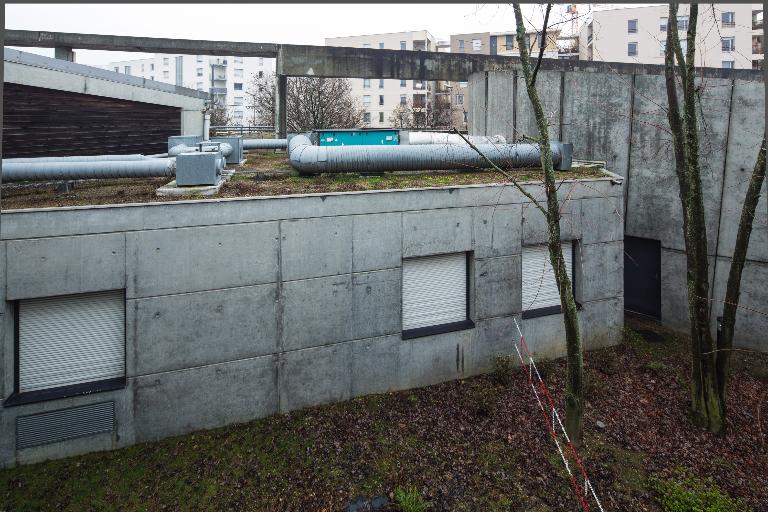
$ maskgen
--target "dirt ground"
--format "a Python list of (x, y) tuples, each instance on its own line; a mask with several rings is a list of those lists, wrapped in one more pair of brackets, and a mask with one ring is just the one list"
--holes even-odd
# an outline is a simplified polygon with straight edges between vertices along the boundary
[[(386, 173), (380, 176), (363, 176), (355, 173), (312, 176), (298, 176), (291, 167), (284, 152), (263, 152), (251, 152), (243, 165), (235, 168), (236, 172), (232, 179), (223, 186), (219, 194), (210, 198), (226, 198), (389, 189), (452, 186), (485, 183), (504, 183), (508, 179), (498, 173), (479, 170), (463, 172), (439, 171), (415, 173)], [(155, 195), (155, 190), (169, 182), (171, 178), (137, 178), (133, 179), (98, 180), (82, 180), (75, 182), (74, 189), (68, 192), (55, 192), (56, 183), (2, 184), (2, 210), (14, 209), (175, 201), (180, 200), (205, 199), (201, 196), (159, 197)], [(598, 168), (586, 167), (575, 167), (572, 171), (558, 173), (559, 179), (581, 179), (605, 176)], [(520, 169), (512, 172), (520, 182), (541, 181), (542, 177), (541, 169)]]
[[(405, 488), (432, 511), (575, 511), (578, 507), (523, 371), (514, 369), (505, 384), (500, 370), (492, 374), (407, 391), (370, 396), (119, 450), (0, 471), (0, 510), (212, 510), (319, 511), (363, 510), (349, 506), (376, 497), (391, 504), (380, 510), (421, 510), (394, 504)], [(652, 324), (629, 319), (621, 346), (586, 353), (586, 385), (585, 444), (580, 454), (606, 511), (768, 511), (768, 356), (738, 351), (729, 390), (728, 432), (718, 437), (693, 426), (688, 419), (688, 361), (686, 339)], [(561, 410), (565, 363), (561, 360), (539, 364)]]

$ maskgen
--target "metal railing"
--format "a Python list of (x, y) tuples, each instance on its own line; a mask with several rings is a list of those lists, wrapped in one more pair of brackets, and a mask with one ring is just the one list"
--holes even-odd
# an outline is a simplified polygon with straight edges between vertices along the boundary
[(224, 126), (220, 125), (218, 126), (211, 126), (210, 129), (212, 135), (224, 134), (225, 133), (242, 135), (246, 134), (266, 132), (274, 132), (274, 126), (262, 125), (254, 125), (244, 126), (240, 125), (232, 126)]

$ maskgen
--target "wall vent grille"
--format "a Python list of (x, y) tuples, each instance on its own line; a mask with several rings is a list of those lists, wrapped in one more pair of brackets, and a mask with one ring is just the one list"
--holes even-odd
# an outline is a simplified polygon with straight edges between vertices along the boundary
[(17, 449), (23, 449), (105, 432), (110, 432), (114, 430), (114, 401), (92, 404), (47, 412), (26, 416), (18, 417), (16, 421), (16, 443)]

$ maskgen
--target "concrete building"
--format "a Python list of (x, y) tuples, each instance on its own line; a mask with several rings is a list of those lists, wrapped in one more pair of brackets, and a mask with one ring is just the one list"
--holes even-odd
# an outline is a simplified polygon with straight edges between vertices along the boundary
[[(364, 79), (351, 79), (353, 93), (365, 110), (364, 125), (375, 127), (393, 127), (392, 112), (400, 105), (411, 104), (415, 116), (425, 116), (434, 98), (436, 87), (433, 81), (413, 80), (389, 80), (381, 78), (368, 78)], [(427, 30), (355, 36), (333, 37), (324, 39), (326, 46), (334, 46), (360, 48), (421, 51), (432, 52), (437, 51), (437, 41)]]
[[(608, 168), (625, 177), (625, 259), (624, 296), (626, 308), (651, 317), (676, 330), (687, 332), (689, 325), (685, 276), (686, 262), (678, 184), (665, 111), (666, 96), (663, 66), (594, 62), (588, 66), (572, 61), (549, 61), (537, 77), (544, 109), (549, 119), (551, 139), (573, 142), (575, 158), (605, 161)], [(765, 86), (762, 72), (750, 70), (696, 69), (701, 105), (701, 137), (699, 149), (710, 260), (713, 334), (717, 316), (721, 314), (736, 232), (749, 179), (756, 160), (765, 125)], [(500, 134), (513, 139), (521, 133), (538, 133), (520, 72), (489, 71), (471, 74), (470, 84), (472, 111), (483, 115), (471, 116), (470, 135)], [(768, 318), (761, 313), (768, 302), (768, 292), (763, 284), (768, 282), (768, 205), (764, 190), (757, 208), (742, 282), (741, 301), (736, 324), (736, 341), (742, 348), (767, 351)]]
[(203, 108), (208, 97), (207, 93), (61, 60), (5, 48), (4, 53), (3, 124), (3, 158), (20, 157), (142, 153), (161, 153), (166, 151), (166, 138), (172, 135), (203, 135)]
[[(581, 60), (654, 64), (663, 64), (669, 8), (666, 4), (657, 6), (639, 7), (593, 11), (591, 20), (581, 26), (579, 54)], [(763, 47), (762, 4), (713, 4), (702, 4), (699, 8), (699, 26), (697, 32), (696, 66), (747, 69), (760, 69), (763, 61)], [(690, 5), (681, 3), (678, 14), (678, 26), (681, 37), (686, 35)]]
[(116, 72), (171, 84), (209, 93), (218, 105), (225, 105), (232, 118), (233, 124), (238, 125), (256, 124), (249, 114), (245, 93), (254, 77), (268, 76), (274, 72), (274, 59), (259, 57), (253, 57), (165, 54), (156, 54), (153, 58), (112, 62), (100, 67)]
[[(510, 353), (516, 317), (536, 355), (547, 357), (565, 354), (563, 317), (530, 283), (548, 282), (549, 297), (559, 303), (552, 272), (539, 264), (547, 238), (544, 218), (522, 193), (510, 185), (473, 185), (442, 188), (315, 194), (292, 196), (3, 211), (0, 217), (0, 291), (3, 307), (0, 311), (0, 467), (129, 445), (367, 394), (418, 387), (489, 371), (496, 353)], [(568, 190), (562, 234), (571, 266), (586, 349), (618, 343), (623, 321), (622, 272), (622, 223), (612, 212), (622, 210), (622, 182), (615, 174), (600, 178), (564, 181), (560, 190)], [(540, 194), (541, 185), (528, 184), (528, 193)], [(446, 279), (428, 278), (436, 270)]]

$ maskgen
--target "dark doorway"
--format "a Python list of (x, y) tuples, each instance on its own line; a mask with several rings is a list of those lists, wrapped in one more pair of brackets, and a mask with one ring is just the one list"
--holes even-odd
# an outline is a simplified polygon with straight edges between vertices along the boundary
[(661, 320), (661, 299), (660, 265), (661, 254), (660, 241), (642, 238), (625, 236), (624, 243), (624, 275), (625, 309), (634, 312), (649, 316)]

